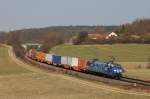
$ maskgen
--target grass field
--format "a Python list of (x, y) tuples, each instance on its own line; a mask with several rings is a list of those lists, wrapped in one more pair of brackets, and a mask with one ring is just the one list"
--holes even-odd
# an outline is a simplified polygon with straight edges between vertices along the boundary
[[(54, 48), (53, 48), (51, 52), (60, 55), (68, 56), (72, 56), (81, 57), (87, 59), (91, 59), (96, 58), (103, 61), (109, 61), (111, 58), (108, 56), (113, 56), (117, 59), (115, 61), (121, 64), (126, 70), (125, 75), (126, 75), (139, 78), (146, 79), (150, 80), (150, 69), (148, 69), (146, 68), (150, 60), (150, 44), (117, 44), (113, 45), (64, 45), (58, 46)], [(141, 68), (138, 67), (142, 66), (141, 67)]]
[(31, 75), (27, 75), (15, 76), (0, 78), (1, 81), (0, 86), (0, 97), (1, 99), (5, 99), (4, 97), (6, 97), (6, 99), (120, 99), (148, 99), (150, 98), (145, 96), (131, 95), (118, 93), (107, 91), (103, 90), (105, 89), (100, 89), (95, 87), (91, 87), (86, 85), (81, 84), (77, 82), (72, 79), (72, 81), (70, 80), (66, 80), (62, 78), (53, 76), (49, 76), (40, 74), (33, 74)]
[(78, 46), (72, 45), (66, 45), (58, 46), (52, 49), (52, 53), (58, 54), (60, 55), (73, 56), (85, 58), (90, 59), (96, 58), (103, 61), (107, 61), (110, 60), (110, 56), (114, 56), (115, 57), (117, 62), (147, 62), (150, 57), (150, 44), (145, 45), (143, 44), (118, 44), (114, 45), (76, 45)]
[[(12, 61), (8, 54), (7, 49), (2, 47), (0, 47), (0, 99), (121, 99), (149, 99), (150, 97), (150, 96), (134, 95), (110, 91), (109, 88), (103, 86), (103, 88), (98, 86), (96, 83), (89, 82), (81, 80), (64, 75), (54, 74), (50, 73), (46, 73), (36, 68), (28, 66), (21, 66), (22, 64), (19, 65)], [(89, 83), (87, 84), (84, 83)]]
[(124, 75), (126, 75), (132, 77), (139, 78), (140, 79), (149, 80), (150, 82), (150, 69), (147, 68), (147, 67), (149, 63), (147, 62), (120, 62), (120, 63), (124, 68), (126, 71), (125, 70)]

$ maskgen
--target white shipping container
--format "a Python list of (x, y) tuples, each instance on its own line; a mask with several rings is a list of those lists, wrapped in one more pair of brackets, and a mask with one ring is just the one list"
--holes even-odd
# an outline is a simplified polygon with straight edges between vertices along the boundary
[(48, 62), (52, 62), (52, 54), (46, 54), (46, 56), (45, 60)]
[(73, 57), (72, 60), (71, 66), (78, 66), (78, 58)]
[(67, 64), (71, 66), (72, 62), (72, 57), (67, 57)]
[(68, 64), (68, 58), (66, 56), (62, 56), (61, 59), (61, 64), (66, 65)]

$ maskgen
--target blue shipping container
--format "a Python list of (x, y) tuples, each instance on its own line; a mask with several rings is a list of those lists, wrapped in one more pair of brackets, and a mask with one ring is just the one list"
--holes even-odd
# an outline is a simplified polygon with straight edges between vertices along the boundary
[(61, 56), (53, 55), (52, 58), (53, 63), (57, 64), (57, 65), (61, 64)]

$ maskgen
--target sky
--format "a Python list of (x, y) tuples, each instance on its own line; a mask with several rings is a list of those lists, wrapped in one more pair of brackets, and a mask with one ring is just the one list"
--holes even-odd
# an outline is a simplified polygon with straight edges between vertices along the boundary
[(0, 0), (0, 31), (7, 31), (19, 29), (30, 28), (46, 27), (51, 26), (59, 26), (78, 25), (118, 25), (126, 23), (131, 22), (138, 18), (150, 18), (150, 0)]

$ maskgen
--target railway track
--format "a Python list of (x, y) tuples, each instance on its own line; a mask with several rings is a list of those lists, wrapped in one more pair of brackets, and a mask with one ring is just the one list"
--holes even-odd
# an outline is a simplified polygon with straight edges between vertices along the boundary
[(99, 76), (86, 73), (80, 72), (75, 71), (66, 69), (59, 67), (50, 65), (43, 63), (38, 62), (29, 58), (26, 56), (25, 55), (26, 60), (33, 64), (34, 64), (40, 68), (46, 69), (52, 71), (56, 71), (60, 73), (68, 74), (73, 76), (85, 79), (94, 81), (98, 81), (106, 84), (110, 84), (114, 86), (126, 86), (136, 88), (140, 87), (141, 88), (146, 89), (150, 89), (150, 83), (149, 81), (145, 81), (137, 79), (130, 78), (126, 77), (123, 77), (119, 80), (108, 78)]
[(146, 81), (138, 79), (126, 77), (122, 77), (120, 80), (127, 82), (133, 83), (135, 87), (137, 84), (145, 86), (149, 86), (150, 88), (150, 81)]

